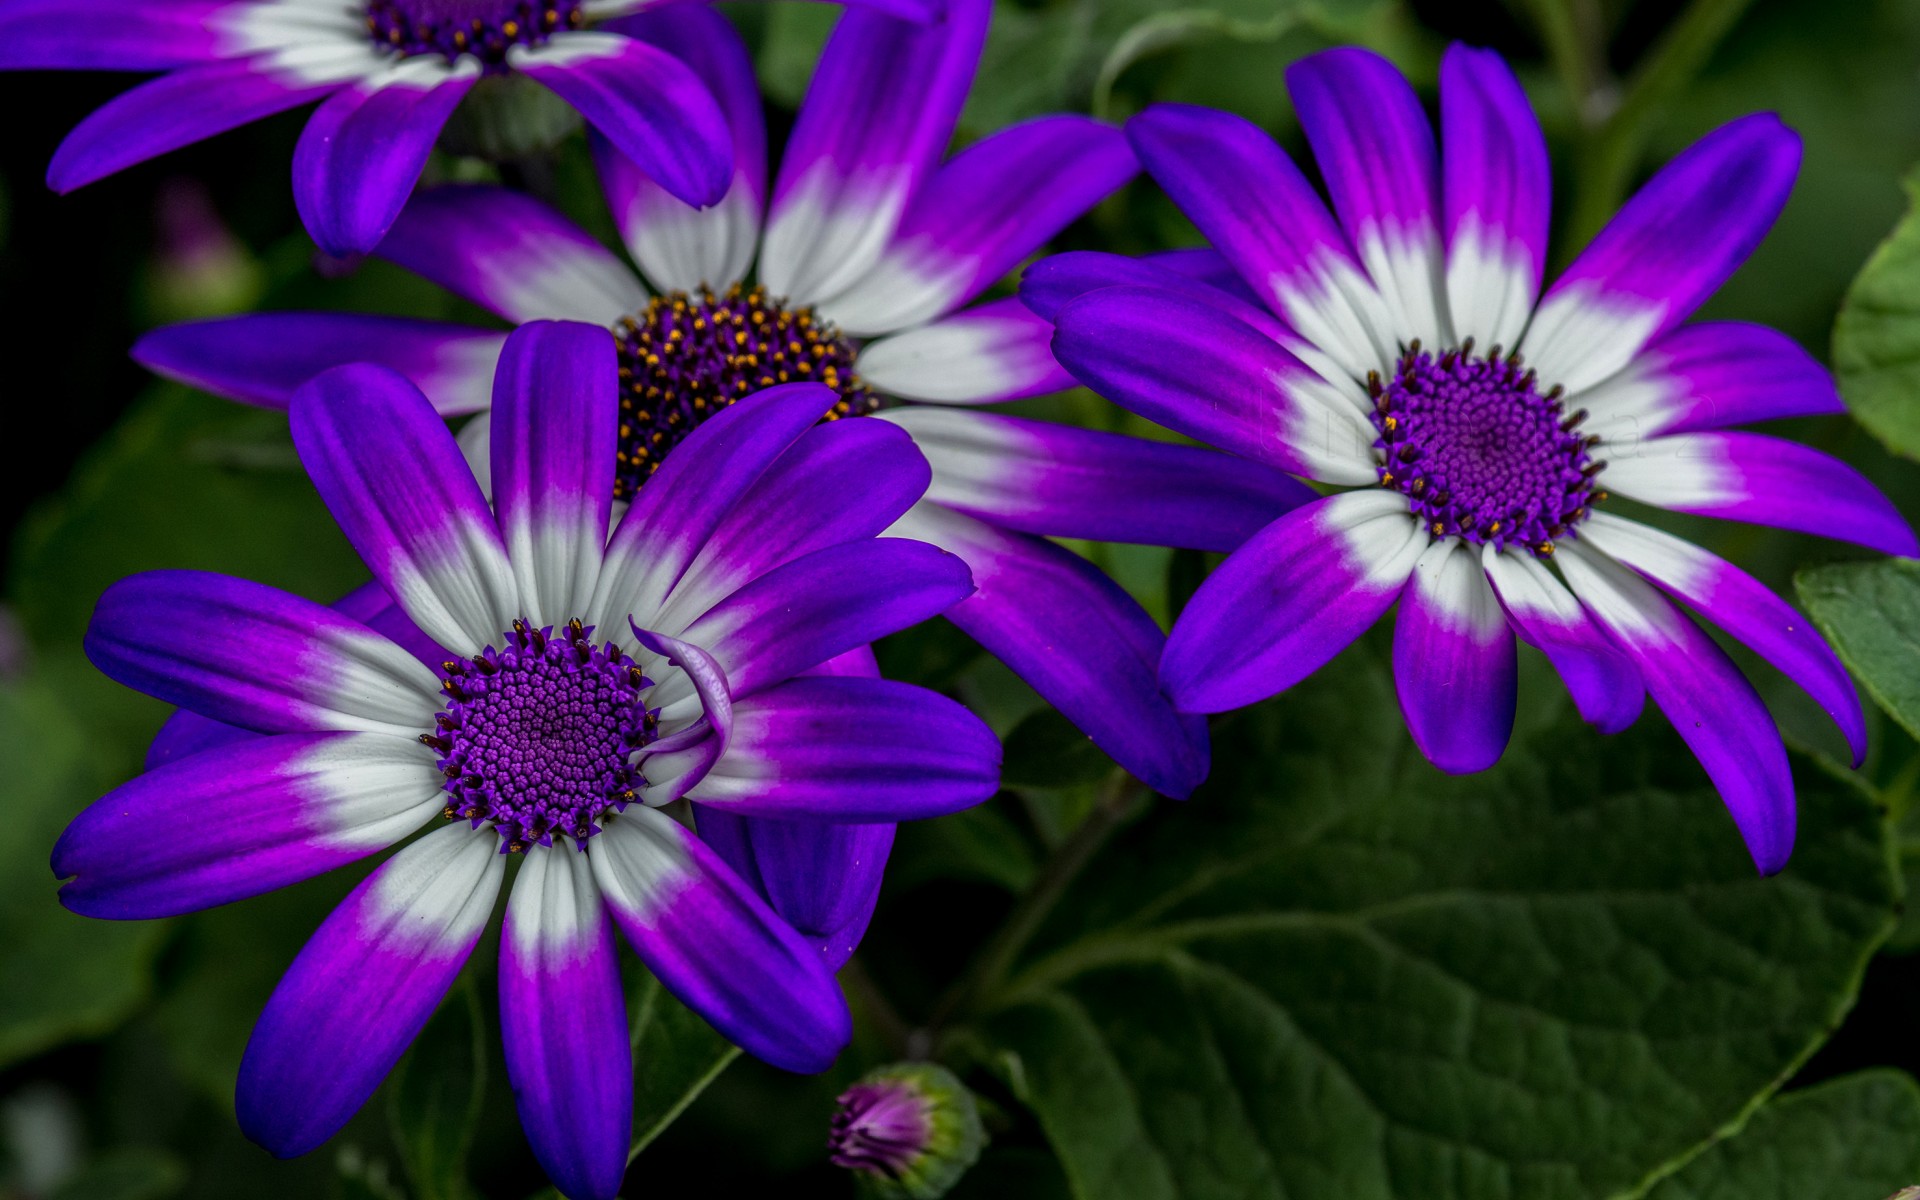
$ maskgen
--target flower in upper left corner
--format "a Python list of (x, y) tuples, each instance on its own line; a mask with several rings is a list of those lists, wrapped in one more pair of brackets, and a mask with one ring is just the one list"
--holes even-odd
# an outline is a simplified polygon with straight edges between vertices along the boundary
[[(449, 116), (477, 83), (487, 77), (524, 76), (554, 93), (673, 194), (691, 205), (711, 205), (727, 191), (732, 179), (731, 136), (719, 105), (692, 69), (657, 47), (592, 25), (645, 5), (640, 0), (0, 0), (0, 68), (164, 71), (105, 105), (77, 126), (52, 158), (47, 183), (63, 193), (161, 154), (305, 103), (321, 101), (297, 145), (293, 167), (296, 204), (312, 237), (330, 253), (364, 252), (376, 245), (401, 210)], [(876, 8), (921, 20), (935, 12), (938, 0), (869, 0)]]

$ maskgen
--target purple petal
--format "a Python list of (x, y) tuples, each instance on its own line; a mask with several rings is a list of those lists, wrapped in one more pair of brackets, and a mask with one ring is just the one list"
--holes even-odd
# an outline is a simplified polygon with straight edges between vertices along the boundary
[(1558, 558), (1575, 594), (1635, 660), (1651, 695), (1701, 762), (1728, 807), (1760, 873), (1769, 875), (1783, 868), (1791, 853), (1796, 824), (1792, 777), (1781, 739), (1760, 697), (1722, 649), (1651, 586), (1620, 565), (1571, 543)]
[(292, 437), (303, 464), (343, 532), (380, 583), (425, 634), (458, 653), (469, 654), (496, 641), (521, 613), (513, 575), (490, 508), (449, 432), (417, 388), (387, 368), (357, 364), (331, 370), (298, 390), (290, 405)]
[(838, 393), (818, 383), (786, 384), (756, 392), (708, 418), (671, 452), (641, 490), (616, 529), (607, 548), (593, 607), (596, 623), (604, 627), (627, 614), (655, 614), (714, 533), (758, 479), (839, 401)]
[(148, 71), (182, 67), (220, 56), (229, 49), (213, 16), (228, 6), (228, 0), (182, 0), (156, 5), (150, 0), (90, 0), (85, 19), (77, 19), (72, 0), (12, 0), (0, 8), (0, 70), (36, 70), (55, 69)]
[(1866, 751), (1866, 732), (1863, 712), (1853, 682), (1835, 654), (1811, 623), (1752, 576), (1705, 550), (1656, 529), (1604, 513), (1596, 513), (1581, 531), (1584, 540), (1682, 599), (1776, 667), (1808, 692), (1834, 720), (1848, 740), (1856, 769), (1863, 763)]
[(1144, 167), (1237, 270), (1255, 293), (1293, 328), (1334, 359), (1350, 377), (1360, 378), (1395, 361), (1399, 341), (1381, 297), (1365, 276), (1345, 237), (1298, 168), (1266, 133), (1243, 118), (1213, 109), (1157, 103), (1130, 121), (1126, 130)]
[(919, 406), (892, 410), (882, 416), (910, 432), (934, 469), (927, 499), (1003, 527), (1046, 536), (1231, 551), (1282, 514), (1317, 496), (1291, 477), (1258, 463), (1193, 447), (1009, 416)]
[(1623, 444), (1664, 434), (1713, 429), (1789, 417), (1839, 414), (1846, 411), (1831, 374), (1788, 336), (1762, 326), (1731, 322), (1688, 324), (1656, 340), (1619, 374), (1579, 396), (1574, 404), (1591, 412), (1585, 429)]
[(281, 1158), (304, 1154), (326, 1141), (365, 1103), (430, 1017), (469, 957), (490, 916), (506, 861), (492, 830), (472, 830), (462, 823), (439, 830), (407, 846), (365, 880), (336, 908), (294, 960), (256, 1024), (241, 1064), (235, 1102), (240, 1125), (248, 1137)]
[(1179, 294), (1149, 288), (1113, 287), (1087, 294), (1060, 309), (1053, 346), (1056, 358), (1082, 383), (1133, 412), (1190, 437), (1288, 472), (1332, 483), (1358, 485), (1378, 482), (1372, 447), (1378, 435), (1359, 409), (1331, 390), (1320, 377), (1268, 337), (1217, 308)]
[(1531, 323), (1522, 346), (1544, 384), (1560, 384), (1572, 393), (1600, 382), (1627, 364), (1647, 342), (1679, 324), (1732, 274), (1757, 247), (1787, 201), (1800, 161), (1800, 139), (1771, 113), (1744, 116), (1714, 131), (1672, 160), (1630, 200), (1548, 291)]
[(733, 178), (726, 194), (714, 207), (696, 210), (674, 197), (598, 134), (591, 141), (607, 199), (625, 242), (644, 273), (660, 288), (692, 291), (704, 285), (721, 290), (745, 277), (757, 249), (767, 181), (767, 150), (762, 103), (749, 51), (726, 17), (703, 5), (679, 4), (601, 26), (658, 47), (687, 65), (702, 81), (722, 108), (732, 134)]
[(534, 322), (521, 326), (508, 338), (499, 364), (491, 413), (491, 482), (498, 523), (517, 584), (524, 615), (536, 626), (559, 624), (588, 613), (606, 541), (613, 490), (618, 406), (618, 364), (613, 340), (606, 328), (570, 322)]
[(293, 159), (294, 197), (303, 222), (319, 247), (333, 255), (369, 252), (380, 242), (404, 207), (447, 120), (481, 74), (476, 61), (466, 57), (451, 65), (434, 56), (401, 59), (381, 72), (340, 89), (319, 106), (301, 136)]
[(1517, 701), (1517, 660), (1513, 634), (1476, 554), (1456, 538), (1430, 546), (1415, 566), (1396, 621), (1393, 645), (1394, 673), (1400, 704), (1417, 747), (1436, 767), (1455, 775), (1488, 769), (1500, 759), (1511, 736)]
[(894, 824), (841, 824), (739, 816), (723, 807), (696, 807), (698, 834), (741, 878), (752, 885), (782, 919), (817, 947), (828, 969), (837, 971), (855, 951), (873, 915), (896, 828)]
[(150, 744), (143, 763), (144, 770), (153, 771), (209, 749), (255, 739), (260, 736), (251, 730), (217, 721), (186, 709), (176, 709), (163, 723)]
[[(678, 679), (671, 677), (651, 695), (660, 705), (662, 723), (681, 723), (680, 729), (653, 742), (641, 764), (647, 782), (642, 794), (648, 804), (659, 806), (677, 801), (699, 782), (728, 748), (733, 725), (732, 688), (722, 665), (703, 648), (678, 639), (633, 627), (634, 636), (642, 647), (660, 656), (682, 673)], [(668, 698), (682, 680), (688, 693), (683, 703), (675, 704)]]
[(1141, 259), (1097, 251), (1075, 251), (1046, 257), (1023, 272), (1019, 298), (1045, 321), (1055, 321), (1064, 305), (1084, 294), (1108, 287), (1134, 286), (1173, 292), (1219, 309), (1284, 345), (1292, 332), (1246, 292), (1244, 284), (1237, 275), (1220, 280), (1212, 270), (1200, 275), (1179, 269), (1184, 256), (1200, 255), (1209, 268), (1226, 263), (1214, 251), (1178, 251)]
[(529, 196), (496, 187), (469, 185), (434, 188), (415, 193), (375, 253), (514, 323), (540, 319), (570, 319), (608, 325), (645, 307), (649, 296), (629, 266), (554, 209)]
[(1446, 241), (1446, 288), (1456, 341), (1474, 337), (1481, 345), (1516, 346), (1539, 293), (1545, 260), (1550, 217), (1551, 171), (1544, 136), (1526, 96), (1504, 59), (1497, 52), (1455, 44), (1448, 48), (1442, 61), (1440, 83)]
[(74, 819), (53, 849), (52, 864), (64, 906), (82, 915), (111, 919), (146, 919), (197, 911), (302, 881), (396, 843), (437, 815), (444, 797), (434, 754), (410, 738), (373, 733), (279, 735), (217, 748), (141, 776), (107, 794)]
[(1566, 685), (1582, 717), (1606, 733), (1619, 733), (1635, 723), (1644, 706), (1645, 688), (1633, 662), (1589, 616), (1569, 591), (1541, 562), (1522, 550), (1503, 552), (1486, 545), (1481, 554), (1481, 563), (1519, 637), (1545, 654)]
[(1161, 693), (1155, 671), (1165, 639), (1158, 625), (1132, 597), (1090, 563), (1053, 542), (1000, 529), (935, 504), (925, 503), (911, 511), (895, 532), (931, 541), (961, 555), (972, 569), (979, 591), (945, 615), (1015, 672), (1129, 772), (1163, 794), (1183, 799), (1204, 779), (1208, 768), (1208, 736), (1205, 721), (1176, 714)]
[(712, 205), (725, 194), (733, 178), (732, 137), (725, 114), (696, 71), (663, 49), (611, 32), (566, 32), (540, 47), (510, 49), (507, 61), (516, 70), (534, 78), (568, 102), (620, 152), (675, 198), (694, 206)]
[(1410, 84), (1390, 62), (1370, 50), (1345, 46), (1300, 59), (1286, 70), (1287, 85), (1301, 123), (1348, 238), (1394, 316), (1394, 330), (1403, 342), (1417, 338), (1435, 347), (1448, 341), (1444, 313), (1437, 301), (1444, 288), (1440, 234), (1439, 166), (1432, 128)]
[(837, 655), (940, 614), (971, 595), (974, 586), (963, 560), (934, 546), (896, 536), (834, 545), (787, 563), (752, 581), (693, 622), (682, 635), (686, 641), (708, 648), (722, 664), (736, 697), (745, 697), (783, 681)]
[[(667, 619), (691, 620), (754, 578), (815, 550), (880, 535), (926, 493), (931, 470), (909, 436), (886, 421), (840, 420), (817, 425), (807, 431), (760, 477), (712, 532), (694, 562), (670, 592)], [(848, 480), (860, 480), (858, 500), (848, 503)]]
[(851, 1016), (824, 961), (703, 843), (663, 814), (634, 805), (589, 843), (588, 855), (613, 918), (648, 967), (674, 995), (708, 1020), (722, 1034), (762, 1060), (790, 1071), (809, 1073), (825, 1070), (851, 1038)]
[(867, 335), (906, 329), (940, 317), (973, 298), (1138, 172), (1138, 165), (1122, 131), (1086, 116), (1060, 115), (1033, 119), (1000, 131), (972, 145), (939, 168), (909, 207), (890, 245), (870, 270), (821, 303), (822, 313), (853, 334)]
[(921, 26), (869, 11), (851, 10), (841, 17), (822, 54), (787, 145), (774, 189), (760, 264), (761, 279), (773, 293), (807, 305), (830, 296), (869, 270), (891, 239), (909, 203), (946, 149), (980, 56), (992, 7), (991, 0), (952, 0), (944, 21)]
[(1863, 545), (1891, 554), (1917, 556), (1920, 549), (1910, 525), (1889, 500), (1857, 470), (1837, 459), (1797, 443), (1748, 432), (1679, 434), (1601, 450), (1609, 465), (1601, 482), (1611, 491), (1641, 502), (1674, 510), (1796, 530)]
[(435, 670), (453, 654), (420, 631), (377, 581), (370, 581), (340, 599), (332, 606), (335, 611), (360, 621), (376, 632), (386, 636), (430, 668)]
[(367, 314), (322, 312), (274, 312), (227, 317), (161, 327), (141, 338), (131, 352), (135, 360), (154, 372), (223, 397), (268, 407), (285, 408), (295, 390), (326, 369), (354, 362), (368, 362), (392, 368), (415, 382), (442, 415), (451, 416), (484, 410), (504, 334), (433, 321)]
[(357, 730), (413, 736), (424, 729), (439, 706), (437, 677), (399, 647), (368, 628), (321, 605), (260, 584), (205, 572), (171, 570), (143, 573), (115, 583), (102, 595), (85, 638), (85, 653), (98, 669), (124, 685), (223, 722), (262, 732)]
[(332, 47), (317, 47), (322, 56), (265, 55), (186, 67), (141, 84), (104, 105), (77, 126), (54, 155), (47, 177), (49, 187), (64, 193), (161, 154), (325, 96), (346, 81), (364, 74), (375, 61), (368, 46), (357, 52), (334, 52)]
[(963, 706), (939, 694), (904, 683), (876, 679), (811, 677), (792, 680), (737, 702), (733, 714), (733, 732), (726, 752), (687, 797), (706, 806), (750, 816), (861, 823), (894, 822), (946, 815), (989, 799), (999, 787), (1000, 743), (991, 730)]
[(862, 379), (879, 392), (912, 400), (956, 404), (995, 403), (1066, 390), (1075, 382), (1054, 359), (1050, 348), (1053, 326), (1030, 312), (1018, 298), (1008, 297), (981, 305), (917, 329), (880, 338), (861, 347), (855, 368)]
[(586, 856), (568, 847), (531, 847), (510, 894), (501, 938), (500, 1017), (509, 1079), (523, 1128), (537, 1160), (556, 1188), (577, 1200), (613, 1200), (626, 1171), (633, 1105), (633, 1063), (613, 929)]
[(1161, 682), (1177, 707), (1190, 712), (1220, 712), (1244, 706), (1279, 693), (1306, 678), (1371, 626), (1397, 598), (1430, 539), (1395, 492), (1367, 491), (1339, 495), (1298, 509), (1279, 519), (1236, 551), (1203, 583), (1173, 627), (1160, 668)]

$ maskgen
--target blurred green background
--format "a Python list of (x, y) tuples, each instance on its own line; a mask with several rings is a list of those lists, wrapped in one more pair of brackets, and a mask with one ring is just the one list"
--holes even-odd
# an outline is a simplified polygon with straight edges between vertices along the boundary
[[(875, 926), (849, 980), (863, 1025), (841, 1067), (815, 1080), (736, 1061), (635, 1161), (627, 1195), (848, 1197), (853, 1183), (823, 1158), (833, 1096), (865, 1067), (928, 1044), (982, 1094), (993, 1143), (960, 1197), (1554, 1200), (1622, 1196), (1876, 1200), (1920, 1177), (1920, 960), (1903, 899), (1920, 827), (1904, 818), (1920, 764), (1912, 735), (1920, 581), (1809, 537), (1660, 518), (1789, 592), (1800, 569), (1826, 623), (1893, 713), (1859, 777), (1834, 767), (1839, 741), (1808, 702), (1763, 669), (1753, 673), (1795, 744), (1804, 820), (1794, 868), (1757, 882), (1700, 771), (1656, 714), (1612, 741), (1578, 730), (1556, 688), (1532, 671), (1514, 749), (1496, 772), (1448, 781), (1413, 759), (1382, 678), (1376, 638), (1291, 696), (1221, 724), (1215, 780), (1189, 803), (1141, 805), (995, 985), (933, 1022), (976, 955), (1102, 795), (1108, 765), (959, 634), (933, 626), (882, 647), (888, 671), (967, 698), (1009, 737), (1008, 791), (980, 811), (904, 831)], [(58, 199), (40, 181), (58, 138), (125, 81), (94, 75), (0, 74), (0, 357), (8, 371), (8, 552), (0, 662), (0, 1196), (10, 1200), (307, 1197), (522, 1200), (545, 1186), (517, 1128), (492, 1025), (491, 956), (483, 951), (407, 1066), (336, 1141), (301, 1161), (280, 1164), (243, 1140), (231, 1120), (232, 1079), (252, 1020), (287, 962), (358, 869), (197, 917), (127, 926), (79, 920), (60, 910), (45, 862), (55, 836), (84, 804), (134, 772), (164, 709), (94, 676), (77, 647), (95, 597), (116, 577), (157, 566), (221, 569), (329, 600), (363, 577), (294, 461), (283, 419), (154, 382), (125, 357), (132, 339), (159, 322), (253, 308), (332, 307), (486, 320), (389, 265), (315, 263), (286, 184), (298, 113), (246, 128)], [(1302, 154), (1281, 68), (1316, 48), (1359, 41), (1393, 56), (1430, 98), (1440, 52), (1455, 38), (1503, 50), (1526, 82), (1555, 152), (1559, 262), (1656, 166), (1722, 120), (1777, 109), (1806, 139), (1805, 169), (1774, 235), (1704, 313), (1779, 326), (1824, 360), (1849, 286), (1907, 210), (1901, 181), (1920, 159), (1920, 4), (1910, 0), (1196, 0), (1003, 0), (961, 133), (965, 141), (1042, 111), (1090, 111), (1117, 121), (1158, 99), (1240, 111)], [(1802, 421), (1783, 431), (1846, 457), (1920, 514), (1920, 468), (1902, 458), (1920, 355), (1920, 254), (1893, 247), (1850, 310), (1858, 336), (1841, 347), (1850, 401), (1874, 422)], [(728, 8), (754, 45), (778, 145), (836, 8), (758, 2)], [(1195, 241), (1174, 207), (1142, 180), (1068, 231), (1057, 245), (1142, 252)], [(1191, 586), (1198, 562), (1162, 551), (1082, 546), (1165, 620)], [(518, 176), (613, 241), (582, 146)], [(1023, 404), (1036, 415), (1149, 432), (1088, 394)], [(718, 1052), (690, 1025), (663, 1054)]]

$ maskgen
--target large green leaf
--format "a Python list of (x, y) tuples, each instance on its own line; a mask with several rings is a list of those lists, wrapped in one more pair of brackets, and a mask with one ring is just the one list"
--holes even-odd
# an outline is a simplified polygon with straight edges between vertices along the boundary
[(1833, 360), (1841, 389), (1855, 417), (1892, 450), (1908, 457), (1920, 457), (1920, 172), (1918, 168), (1904, 181), (1911, 206), (1901, 222), (1867, 262), (1852, 287), (1833, 327)]
[(1872, 1071), (1845, 1077), (1820, 1086), (1782, 1095), (1759, 1110), (1738, 1136), (1714, 1146), (1648, 1194), (1647, 1200), (1884, 1200), (1898, 1189), (1920, 1180), (1920, 1089), (1911, 1077), (1895, 1071)]
[(1872, 562), (1839, 564), (1803, 571), (1795, 579), (1797, 593), (1811, 616), (1876, 703), (1915, 737), (1920, 739), (1920, 561), (1895, 559)]
[(701, 1018), (675, 999), (650, 973), (635, 965), (630, 972), (628, 990), (632, 1012), (631, 1026), (635, 1076), (634, 1136), (629, 1157), (638, 1155), (671, 1124), (741, 1052)]
[(87, 724), (38, 679), (0, 685), (0, 800), (8, 831), (0, 843), (0, 930), (4, 930), (4, 950), (0, 950), (0, 1065), (8, 1064), (72, 1038), (104, 1033), (133, 1009), (150, 987), (152, 961), (165, 931), (164, 922), (98, 922), (69, 913), (60, 905), (47, 858), (62, 828), (86, 805), (106, 791), (113, 781), (103, 770)]
[(1624, 736), (1604, 739), (1565, 717), (1545, 690), (1523, 697), (1524, 726), (1499, 769), (1451, 779), (1425, 765), (1402, 730), (1386, 670), (1361, 648), (1281, 700), (1232, 717), (1217, 728), (1214, 779), (1186, 805), (1161, 805), (1119, 837), (1074, 889), (978, 1025), (983, 1057), (1033, 1109), (1062, 1158), (1076, 1195), (1091, 1200), (1268, 1196), (1299, 1200), (1578, 1200), (1625, 1195), (1744, 1115), (1821, 1042), (1850, 1004), (1868, 957), (1892, 929), (1899, 888), (1882, 819), (1863, 791), (1799, 759), (1801, 838), (1792, 866), (1777, 878), (1757, 879), (1729, 818), (1695, 762), (1657, 717)]

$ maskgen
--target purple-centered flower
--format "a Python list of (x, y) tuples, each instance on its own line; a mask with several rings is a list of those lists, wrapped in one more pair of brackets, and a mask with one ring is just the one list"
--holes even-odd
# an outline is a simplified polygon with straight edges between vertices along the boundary
[(1762, 872), (1785, 863), (1795, 834), (1792, 782), (1781, 740), (1758, 694), (1723, 651), (1667, 597), (1678, 598), (1786, 673), (1836, 719), (1858, 759), (1865, 752), (1863, 715), (1848, 675), (1809, 622), (1748, 574), (1684, 540), (1603, 509), (1610, 494), (1665, 508), (1822, 534), (1903, 555), (1920, 549), (1904, 519), (1859, 473), (1822, 453), (1771, 437), (1725, 429), (1749, 421), (1844, 411), (1829, 375), (1781, 333), (1742, 323), (1680, 323), (1749, 256), (1786, 201), (1799, 161), (1798, 139), (1772, 115), (1749, 116), (1715, 131), (1669, 164), (1634, 197), (1542, 297), (1551, 180), (1543, 136), (1518, 82), (1495, 53), (1452, 46), (1440, 77), (1440, 147), (1412, 88), (1386, 60), (1357, 48), (1329, 51), (1294, 64), (1287, 80), (1339, 223), (1287, 155), (1248, 121), (1209, 109), (1158, 105), (1127, 128), (1143, 163), (1219, 251), (1182, 252), (1160, 261), (1067, 254), (1029, 271), (1022, 296), (1058, 324), (1054, 353), (1078, 379), (1134, 411), (1200, 440), (1343, 489), (1269, 524), (1210, 577), (1175, 624), (1160, 672), (1180, 709), (1215, 713), (1251, 703), (1298, 683), (1400, 601), (1392, 655), (1401, 705), (1414, 739), (1430, 760), (1453, 773), (1483, 770), (1503, 754), (1515, 716), (1515, 635), (1547, 654), (1589, 722), (1617, 731), (1635, 720), (1647, 694), (1667, 713), (1716, 783)]
[[(646, 280), (544, 204), (496, 188), (443, 188), (418, 195), (376, 252), (515, 322), (563, 316), (613, 327), (621, 344), (622, 407), (618, 427), (619, 496), (637, 496), (689, 432), (751, 388), (790, 379), (823, 380), (842, 394), (836, 417), (871, 413), (909, 432), (933, 464), (934, 484), (898, 530), (957, 552), (971, 565), (980, 591), (948, 614), (1140, 778), (1167, 794), (1186, 795), (1206, 774), (1205, 724), (1173, 713), (1155, 678), (1164, 635), (1143, 608), (1091, 565), (1046, 536), (1228, 550), (1312, 493), (1279, 471), (1219, 453), (969, 409), (1072, 386), (1047, 349), (1052, 329), (1012, 297), (966, 306), (1049, 238), (1138, 171), (1122, 132), (1078, 115), (1040, 118), (994, 134), (942, 163), (981, 50), (992, 5), (985, 0), (956, 0), (944, 22), (923, 27), (849, 10), (829, 39), (767, 202), (765, 129), (747, 50), (717, 14), (690, 6), (623, 20), (619, 28), (688, 62), (722, 101), (735, 136), (735, 182), (720, 204), (700, 212), (680, 203), (602, 138), (596, 156), (618, 225)], [(501, 333), (438, 323), (346, 314), (282, 312), (165, 328), (141, 341), (135, 356), (155, 370), (229, 397), (275, 406), (320, 368), (372, 358), (409, 374), (448, 416), (480, 411)]]
[(848, 1012), (825, 960), (704, 842), (658, 808), (685, 797), (701, 812), (763, 816), (791, 823), (888, 822), (955, 811), (986, 798), (997, 787), (998, 740), (961, 705), (924, 689), (881, 679), (811, 674), (818, 665), (952, 606), (972, 589), (963, 562), (923, 542), (875, 536), (918, 498), (929, 471), (905, 434), (880, 422), (817, 424), (837, 396), (818, 384), (785, 385), (747, 398), (694, 433), (610, 532), (615, 347), (604, 328), (536, 322), (509, 338), (498, 371), (491, 508), (442, 421), (413, 385), (382, 366), (343, 366), (306, 385), (291, 403), (295, 447), (342, 529), (414, 630), (408, 647), (329, 607), (234, 577), (166, 570), (125, 579), (104, 594), (85, 641), (91, 661), (120, 682), (253, 734), (147, 772), (81, 813), (53, 852), (63, 903), (86, 916), (141, 919), (194, 911), (302, 880), (425, 832), (376, 869), (319, 928), (270, 999), (245, 1053), (235, 1102), (246, 1134), (279, 1155), (303, 1154), (330, 1137), (369, 1096), (434, 1010), (481, 936), (510, 856), (522, 857), (501, 936), (500, 1018), (515, 1099), (538, 1159), (567, 1196), (611, 1198), (625, 1170), (634, 1086), (613, 932), (616, 926), (665, 986), (747, 1051), (791, 1071), (824, 1070), (851, 1035)]
[[(0, 69), (94, 69), (166, 72), (109, 102), (79, 125), (59, 148), (48, 171), (48, 185), (63, 193), (170, 150), (308, 102), (321, 102), (297, 145), (293, 166), (295, 197), (302, 218), (317, 243), (332, 253), (365, 252), (378, 242), (397, 217), (455, 106), (483, 79), (523, 74), (559, 97), (622, 152), (645, 166), (665, 191), (692, 205), (712, 204), (727, 190), (731, 176), (727, 123), (713, 95), (684, 62), (600, 23), (648, 6), (655, 0), (0, 0)], [(923, 20), (939, 10), (939, 0), (864, 0), (873, 8)]]

